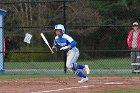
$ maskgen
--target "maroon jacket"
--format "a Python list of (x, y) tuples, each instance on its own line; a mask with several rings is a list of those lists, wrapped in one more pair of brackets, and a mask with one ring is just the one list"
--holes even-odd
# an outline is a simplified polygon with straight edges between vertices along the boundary
[[(132, 48), (132, 44), (133, 34), (134, 30), (133, 29), (131, 30), (130, 31), (127, 38), (127, 43), (130, 50)], [(138, 33), (137, 42), (137, 50), (140, 50), (140, 29), (138, 29)]]

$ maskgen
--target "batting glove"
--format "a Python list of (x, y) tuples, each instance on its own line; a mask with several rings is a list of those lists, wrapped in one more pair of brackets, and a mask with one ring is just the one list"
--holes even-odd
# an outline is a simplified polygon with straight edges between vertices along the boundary
[(68, 46), (67, 46), (60, 48), (60, 50), (64, 50), (68, 49)]
[(53, 46), (52, 48), (53, 50), (57, 51), (57, 47)]

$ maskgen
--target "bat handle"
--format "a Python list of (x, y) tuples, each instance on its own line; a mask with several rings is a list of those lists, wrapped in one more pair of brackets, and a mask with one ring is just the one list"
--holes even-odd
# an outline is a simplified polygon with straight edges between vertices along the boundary
[(52, 55), (54, 52), (51, 48)]
[(49, 47), (53, 55), (54, 52), (50, 46)]

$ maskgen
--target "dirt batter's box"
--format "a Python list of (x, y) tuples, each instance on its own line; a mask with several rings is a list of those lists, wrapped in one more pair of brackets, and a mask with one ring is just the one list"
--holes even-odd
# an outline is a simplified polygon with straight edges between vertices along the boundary
[(0, 9), (0, 73), (4, 72), (4, 49), (5, 51), (4, 46), (4, 15), (5, 15), (7, 11), (6, 11), (2, 9)]

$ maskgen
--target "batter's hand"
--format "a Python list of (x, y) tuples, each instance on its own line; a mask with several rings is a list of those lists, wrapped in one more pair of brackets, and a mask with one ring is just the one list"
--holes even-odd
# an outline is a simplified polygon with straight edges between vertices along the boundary
[(70, 47), (67, 46), (60, 48), (60, 50), (65, 50), (69, 48)]
[(53, 50), (57, 51), (57, 47), (53, 46), (52, 48)]

